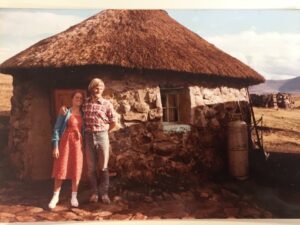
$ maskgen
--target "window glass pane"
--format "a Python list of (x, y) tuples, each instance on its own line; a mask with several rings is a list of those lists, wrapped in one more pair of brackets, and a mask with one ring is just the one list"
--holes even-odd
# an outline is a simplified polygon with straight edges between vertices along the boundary
[(169, 106), (167, 107), (177, 107), (177, 95), (175, 94), (169, 94), (168, 96), (168, 100)]
[(176, 89), (177, 90), (171, 89), (165, 89), (161, 91), (161, 99), (163, 110), (163, 118), (162, 118), (164, 122), (177, 122), (179, 121), (179, 117), (178, 112), (179, 114), (179, 107), (178, 109), (179, 103), (179, 97), (180, 91)]
[(167, 107), (167, 97), (165, 93), (162, 93), (161, 95), (162, 103), (162, 107)]
[(178, 121), (178, 117), (177, 110), (176, 108), (169, 108), (169, 121), (167, 122), (174, 122)]
[(168, 122), (167, 114), (167, 110), (165, 107), (163, 110), (163, 120), (164, 122)]

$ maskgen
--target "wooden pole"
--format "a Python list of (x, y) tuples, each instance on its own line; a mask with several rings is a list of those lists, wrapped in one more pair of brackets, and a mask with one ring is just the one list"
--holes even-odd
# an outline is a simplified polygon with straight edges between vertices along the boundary
[(248, 87), (247, 88), (247, 92), (249, 100), (250, 109), (253, 121), (255, 131), (257, 139), (257, 142), (260, 149), (263, 150), (263, 147), (260, 141), (260, 138), (258, 133), (257, 126), (254, 114), (253, 107), (253, 106), (249, 92)]

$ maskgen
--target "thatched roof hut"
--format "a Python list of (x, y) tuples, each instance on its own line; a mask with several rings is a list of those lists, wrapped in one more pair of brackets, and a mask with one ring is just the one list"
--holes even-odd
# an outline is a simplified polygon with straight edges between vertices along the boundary
[(0, 67), (1, 72), (11, 73), (15, 70), (43, 68), (55, 68), (96, 65), (103, 65), (118, 66), (127, 68), (172, 71), (189, 73), (199, 75), (225, 77), (242, 80), (249, 84), (256, 84), (264, 81), (264, 78), (248, 66), (209, 43), (171, 18), (165, 11), (159, 10), (105, 10), (70, 28), (63, 32), (43, 40), (39, 42), (6, 61)]
[(42, 179), (49, 178), (52, 165), (50, 137), (56, 110), (63, 104), (68, 104), (70, 92), (75, 89), (85, 90), (90, 80), (95, 77), (103, 79), (106, 85), (105, 97), (111, 100), (117, 115), (121, 129), (111, 134), (112, 155), (110, 161), (110, 167), (120, 178), (151, 183), (155, 180), (181, 182), (191, 178), (191, 174), (224, 171), (226, 148), (226, 124), (229, 113), (242, 112), (245, 120), (249, 119), (248, 97), (245, 87), (262, 82), (264, 78), (248, 66), (217, 48), (175, 21), (163, 10), (105, 10), (63, 32), (39, 42), (6, 61), (0, 65), (0, 72), (8, 73), (13, 75), (14, 94), (12, 100), (11, 123), (9, 143), (11, 158), (21, 178)]

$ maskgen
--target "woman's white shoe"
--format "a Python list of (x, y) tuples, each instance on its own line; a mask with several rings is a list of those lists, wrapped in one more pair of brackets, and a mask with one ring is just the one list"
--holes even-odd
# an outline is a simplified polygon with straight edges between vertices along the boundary
[(72, 207), (78, 207), (79, 206), (79, 202), (78, 202), (77, 198), (72, 197), (70, 202)]
[(53, 196), (49, 204), (48, 203), (48, 207), (51, 209), (54, 209), (56, 206), (59, 200), (59, 198), (55, 196)]

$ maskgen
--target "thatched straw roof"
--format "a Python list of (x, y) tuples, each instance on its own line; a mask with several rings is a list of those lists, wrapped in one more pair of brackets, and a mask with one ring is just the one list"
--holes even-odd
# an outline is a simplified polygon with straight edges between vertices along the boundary
[(70, 28), (63, 32), (43, 40), (23, 51), (1, 64), (0, 68), (0, 72), (12, 72), (13, 70), (43, 68), (57, 68), (87, 65), (99, 65), (118, 66), (126, 68), (137, 69), (163, 70), (189, 73), (207, 76), (215, 76), (241, 79), (248, 84), (256, 84), (264, 81), (263, 77), (252, 69), (238, 60), (220, 50), (180, 24), (170, 17), (165, 11), (159, 10), (105, 10)]

